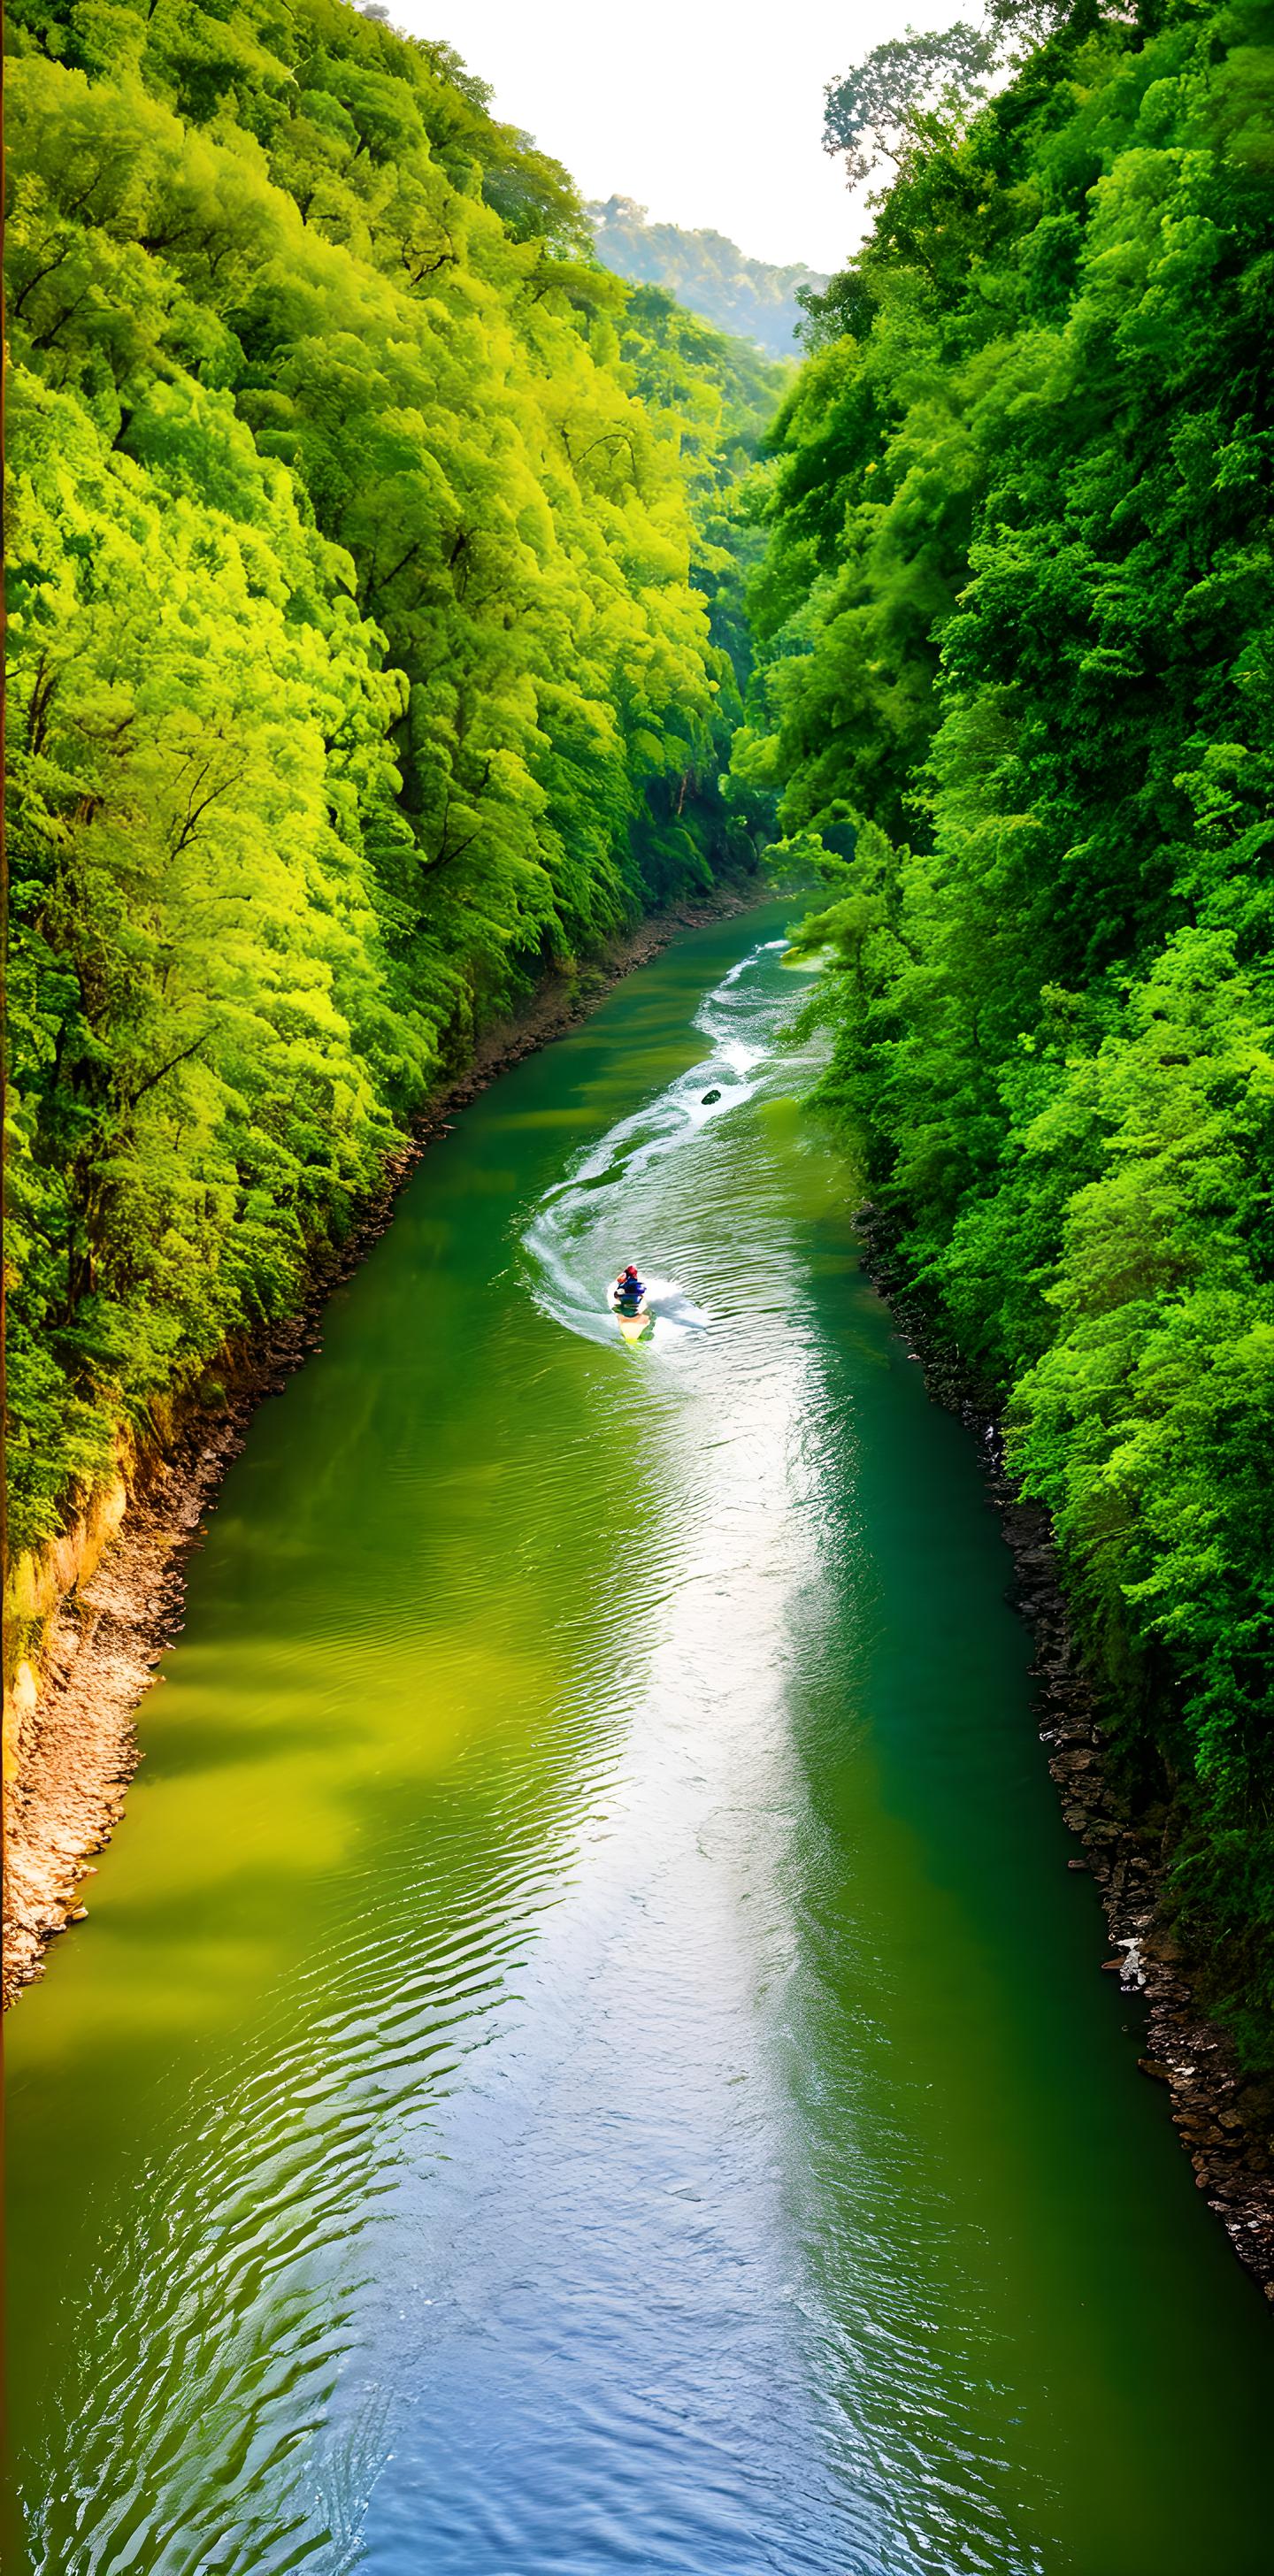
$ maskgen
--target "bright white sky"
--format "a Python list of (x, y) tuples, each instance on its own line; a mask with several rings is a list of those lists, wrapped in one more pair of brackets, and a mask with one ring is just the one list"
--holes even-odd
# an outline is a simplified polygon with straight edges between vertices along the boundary
[(842, 165), (824, 154), (820, 141), (825, 83), (910, 22), (927, 31), (972, 12), (958, 0), (626, 0), (389, 0), (391, 21), (413, 34), (446, 39), (494, 90), (493, 110), (565, 163), (590, 199), (618, 192), (647, 206), (653, 219), (720, 230), (753, 257), (835, 270), (866, 228), (860, 206), (847, 196)]

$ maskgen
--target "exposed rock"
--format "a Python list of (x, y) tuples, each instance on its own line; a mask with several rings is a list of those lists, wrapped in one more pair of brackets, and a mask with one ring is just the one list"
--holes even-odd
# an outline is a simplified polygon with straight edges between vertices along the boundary
[(3, 2003), (42, 1973), (42, 1954), (51, 1936), (85, 1915), (76, 1894), (89, 1857), (108, 1843), (139, 1759), (134, 1716), (143, 1695), (165, 1678), (153, 1670), (178, 1627), (188, 1559), (205, 1536), (204, 1515), (262, 1397), (281, 1392), (305, 1357), (322, 1347), (317, 1320), (333, 1288), (353, 1271), (390, 1222), (396, 1193), (430, 1143), (454, 1127), (454, 1116), (504, 1071), (586, 1017), (622, 977), (667, 947), (678, 931), (744, 913), (772, 892), (755, 884), (748, 890), (721, 889), (715, 900), (650, 917), (576, 981), (550, 976), (522, 1015), (489, 1031), (468, 1071), (428, 1104), (415, 1133), (387, 1159), (382, 1188), (339, 1253), (316, 1262), (305, 1309), (254, 1347), (225, 1352), (210, 1369), (229, 1391), (214, 1411), (191, 1402), (162, 1457), (140, 1460), (133, 1483), (117, 1477), (75, 1533), (55, 1543), (40, 1562), (21, 1560), (15, 1576), (27, 1588), (17, 1606), (24, 1619), (47, 1619), (41, 1680), (27, 1661), (6, 1698), (4, 1833)]
[[(1120, 1972), (1121, 1994), (1140, 1987), (1147, 2010), (1149, 2046), (1141, 2070), (1171, 2092), (1171, 2117), (1237, 2253), (1274, 2303), (1274, 2153), (1268, 2092), (1243, 2078), (1229, 2036), (1207, 2021), (1191, 1992), (1190, 1963), (1177, 1933), (1159, 1916), (1162, 1816), (1133, 1819), (1105, 1768), (1100, 1710), (1076, 1643), (1069, 1633), (1056, 1552), (1043, 1509), (1018, 1496), (1005, 1469), (998, 1422), (975, 1393), (957, 1357), (928, 1347), (925, 1315), (908, 1299), (892, 1298), (893, 1310), (908, 1347), (920, 1351), (930, 1393), (958, 1414), (975, 1436), (1015, 1568), (1010, 1596), (1033, 1633), (1037, 1724), (1069, 1828), (1084, 1839), (1084, 1857), (1068, 1859), (1069, 1871), (1090, 1871), (1102, 1897), (1113, 1953), (1105, 1965)], [(868, 1248), (868, 1272), (888, 1299), (893, 1283), (881, 1230), (869, 1208), (857, 1219)]]

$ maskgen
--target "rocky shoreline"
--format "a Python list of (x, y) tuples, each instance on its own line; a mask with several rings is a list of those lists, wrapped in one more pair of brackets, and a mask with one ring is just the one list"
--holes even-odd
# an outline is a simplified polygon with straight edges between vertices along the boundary
[[(49, 1631), (45, 1682), (20, 1779), (5, 1794), (4, 2004), (42, 1974), (49, 1940), (86, 1915), (82, 1888), (120, 1818), (139, 1759), (135, 1715), (179, 1622), (188, 1562), (202, 1544), (204, 1515), (257, 1407), (320, 1345), (319, 1314), (333, 1288), (353, 1271), (390, 1222), (397, 1192), (429, 1145), (448, 1133), (457, 1113), (511, 1066), (584, 1020), (621, 978), (659, 953), (680, 931), (747, 911), (771, 892), (762, 886), (650, 918), (575, 979), (550, 979), (520, 1018), (491, 1030), (465, 1074), (435, 1096), (339, 1255), (316, 1268), (304, 1308), (263, 1343), (231, 1356), (229, 1397), (216, 1413), (191, 1405), (166, 1455), (145, 1463), (121, 1527), (88, 1583), (62, 1599)], [(858, 1221), (868, 1269), (923, 1367), (931, 1396), (959, 1414), (975, 1435), (1015, 1568), (1014, 1598), (1035, 1639), (1036, 1717), (1067, 1824), (1083, 1850), (1067, 1865), (1093, 1874), (1106, 1912), (1111, 1954), (1101, 1964), (1148, 2012), (1144, 2074), (1163, 2084), (1197, 2179), (1241, 2259), (1274, 2305), (1274, 2150), (1267, 2095), (1243, 2076), (1229, 2038), (1195, 2002), (1189, 1968), (1163, 1919), (1158, 1862), (1107, 1773), (1100, 1709), (1070, 1631), (1046, 1512), (1019, 1498), (1005, 1468), (998, 1423), (950, 1358), (927, 1341), (924, 1313), (898, 1293), (883, 1233), (865, 1210)]]
[(1236, 2254), (1274, 2305), (1274, 2147), (1268, 2090), (1245, 2076), (1229, 2036), (1197, 2004), (1189, 1964), (1164, 1917), (1160, 1853), (1126, 1806), (1107, 1767), (1101, 1707), (1070, 1627), (1049, 1517), (1041, 1506), (1021, 1499), (1006, 1468), (998, 1417), (976, 1395), (952, 1354), (935, 1349), (923, 1308), (900, 1292), (884, 1231), (867, 1208), (856, 1219), (868, 1271), (921, 1365), (931, 1397), (959, 1415), (978, 1440), (986, 1480), (1016, 1569), (1011, 1596), (1034, 1639), (1035, 1714), (1066, 1824), (1082, 1848), (1067, 1867), (1092, 1874), (1103, 1902), (1110, 1950), (1100, 1965), (1129, 1997), (1139, 1997), (1147, 2015), (1147, 2050), (1139, 2061), (1142, 2074), (1166, 2087), (1174, 2123), (1209, 2206), (1224, 2224)]
[(458, 1113), (507, 1069), (585, 1020), (617, 982), (661, 952), (681, 931), (740, 915), (773, 898), (771, 885), (755, 881), (649, 917), (573, 974), (548, 977), (523, 1013), (490, 1029), (465, 1073), (434, 1095), (339, 1253), (315, 1264), (302, 1310), (259, 1343), (223, 1356), (227, 1398), (215, 1411), (191, 1402), (166, 1452), (141, 1463), (120, 1528), (86, 1582), (62, 1596), (49, 1624), (39, 1701), (23, 1722), (23, 1756), (18, 1777), (5, 1785), (4, 1818), (3, 2005), (43, 1974), (48, 1942), (87, 1915), (83, 1889), (123, 1813), (128, 1787), (141, 1760), (135, 1715), (179, 1623), (188, 1562), (203, 1541), (203, 1517), (260, 1404), (322, 1343), (318, 1317), (334, 1287), (351, 1274), (390, 1222), (398, 1191), (427, 1148), (448, 1133)]

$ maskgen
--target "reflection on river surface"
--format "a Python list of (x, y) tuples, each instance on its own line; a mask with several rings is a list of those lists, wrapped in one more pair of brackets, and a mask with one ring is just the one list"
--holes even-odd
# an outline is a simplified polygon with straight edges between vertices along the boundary
[[(810, 1066), (784, 1036), (808, 988), (783, 966), (779, 912), (697, 934), (618, 991), (583, 1030), (503, 1080), (423, 1164), (390, 1231), (329, 1311), (324, 1352), (255, 1421), (192, 1576), (186, 1629), (142, 1724), (147, 1757), (92, 1908), (10, 2024), (10, 2294), (14, 2576), (327, 2576), (360, 2565), (380, 2576), (919, 2576), (1266, 2576), (1274, 2354), (1259, 2300), (1196, 2195), (1159, 2098), (1135, 2079), (1133, 2009), (1101, 1985), (1095, 1892), (1065, 1872), (1066, 1840), (1028, 1714), (1028, 1641), (1002, 1600), (1009, 1566), (963, 1430), (934, 1407), (855, 1261), (841, 1159), (795, 1103)], [(607, 1307), (607, 1280), (632, 1256), (653, 1281), (654, 1338), (627, 1348)]]

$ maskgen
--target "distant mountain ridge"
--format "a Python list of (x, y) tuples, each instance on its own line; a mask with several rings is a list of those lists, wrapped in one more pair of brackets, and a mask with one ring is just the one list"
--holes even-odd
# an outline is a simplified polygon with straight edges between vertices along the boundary
[(686, 230), (669, 223), (649, 223), (647, 209), (628, 198), (617, 195), (589, 204), (586, 211), (594, 229), (598, 256), (606, 266), (630, 281), (660, 285), (673, 293), (682, 305), (723, 330), (752, 341), (777, 359), (798, 356), (794, 333), (802, 317), (796, 289), (808, 286), (821, 292), (829, 282), (823, 274), (801, 264), (777, 266), (747, 257), (733, 241), (713, 230)]

